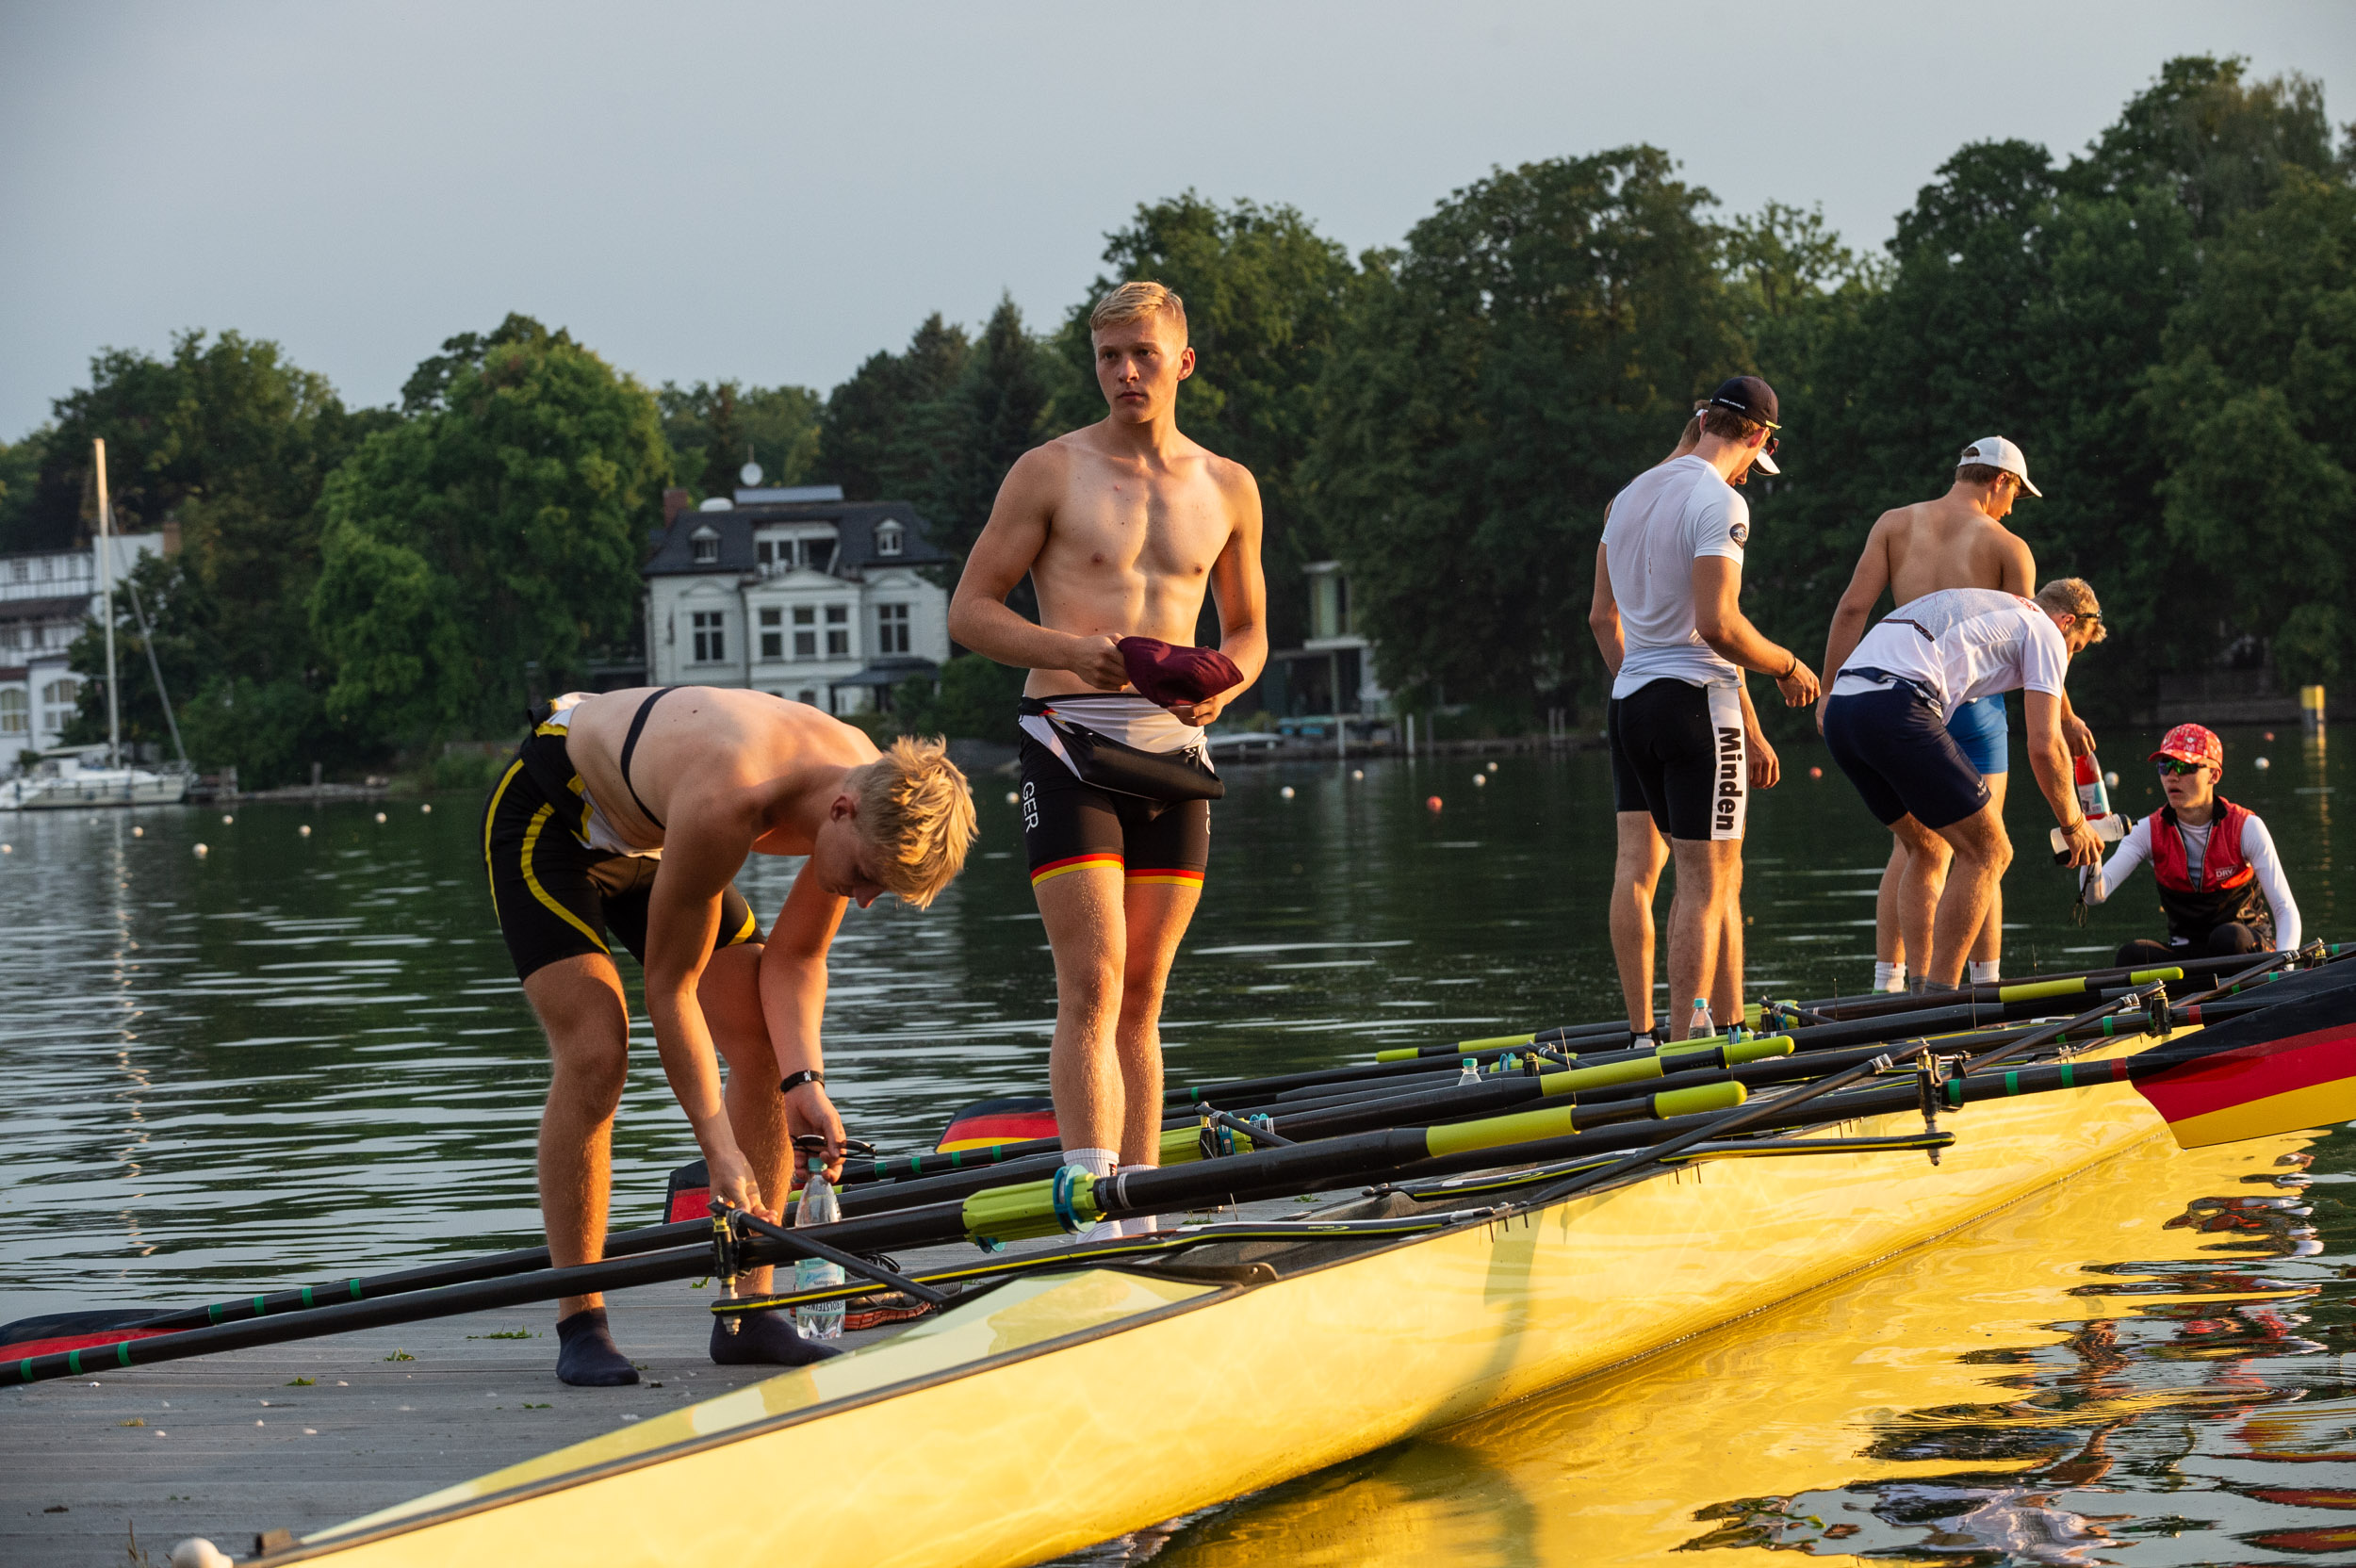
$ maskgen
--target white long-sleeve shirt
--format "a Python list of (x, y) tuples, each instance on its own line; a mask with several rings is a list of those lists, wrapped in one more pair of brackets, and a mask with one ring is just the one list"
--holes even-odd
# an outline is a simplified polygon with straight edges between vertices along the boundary
[[(2273, 913), (2276, 950), (2293, 950), (2301, 943), (2301, 918), (2269, 832), (2260, 817), (2253, 812), (2244, 820), (2241, 841), (2243, 858), (2250, 864)], [(2102, 867), (2081, 873), (2085, 900), (2089, 906), (2102, 904), (2136, 868), (2151, 858), (2151, 828), (2157, 818), (2154, 814), (2138, 821)], [(2209, 825), (2198, 827), (2179, 822), (2185, 842), (2188, 869), (2197, 876), (2205, 860), (2209, 836), (2216, 825), (2215, 816)]]

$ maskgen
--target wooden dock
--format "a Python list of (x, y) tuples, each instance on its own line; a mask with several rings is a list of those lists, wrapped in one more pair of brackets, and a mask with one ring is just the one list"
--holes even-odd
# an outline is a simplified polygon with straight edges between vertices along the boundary
[[(0, 1563), (11, 1568), (105, 1568), (164, 1563), (177, 1540), (201, 1535), (237, 1558), (254, 1554), (258, 1534), (286, 1528), (298, 1536), (610, 1430), (616, 1425), (757, 1382), (778, 1368), (715, 1366), (708, 1356), (712, 1290), (678, 1283), (630, 1289), (608, 1298), (617, 1339), (642, 1370), (634, 1388), (576, 1389), (557, 1381), (552, 1311), (544, 1305), (351, 1333), (0, 1391)], [(850, 1348), (898, 1331), (893, 1325), (840, 1341)]]

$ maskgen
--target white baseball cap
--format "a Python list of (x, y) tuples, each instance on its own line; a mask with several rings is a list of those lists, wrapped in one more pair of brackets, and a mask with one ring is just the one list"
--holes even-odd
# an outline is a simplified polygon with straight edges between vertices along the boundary
[(1958, 462), (1958, 467), (1974, 465), (1988, 466), (2014, 475), (2030, 496), (2041, 498), (2043, 493), (2029, 480), (2025, 456), (2018, 445), (2001, 436), (1992, 436), (1976, 441), (1965, 449)]

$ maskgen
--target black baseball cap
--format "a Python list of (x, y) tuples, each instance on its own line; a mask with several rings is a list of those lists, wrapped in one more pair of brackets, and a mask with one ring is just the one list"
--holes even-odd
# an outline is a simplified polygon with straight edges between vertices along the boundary
[(1710, 397), (1708, 405), (1732, 411), (1746, 418), (1777, 429), (1778, 403), (1775, 392), (1763, 379), (1754, 376), (1741, 376), (1725, 381)]
[(1774, 390), (1762, 378), (1748, 375), (1732, 378), (1721, 384), (1709, 400), (1707, 407), (1728, 410), (1744, 418), (1766, 426), (1771, 435), (1754, 463), (1761, 471), (1773, 475), (1781, 472), (1773, 458), (1775, 444), (1772, 433), (1777, 430), (1778, 400)]

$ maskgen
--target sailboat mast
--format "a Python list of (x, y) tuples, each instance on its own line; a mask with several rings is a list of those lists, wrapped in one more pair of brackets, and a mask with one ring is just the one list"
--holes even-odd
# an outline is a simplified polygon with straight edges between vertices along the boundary
[(122, 767), (114, 617), (111, 591), (111, 513), (104, 438), (93, 439), (99, 528), (97, 565), (102, 594), (105, 645), (106, 683), (109, 734), (109, 766)]

